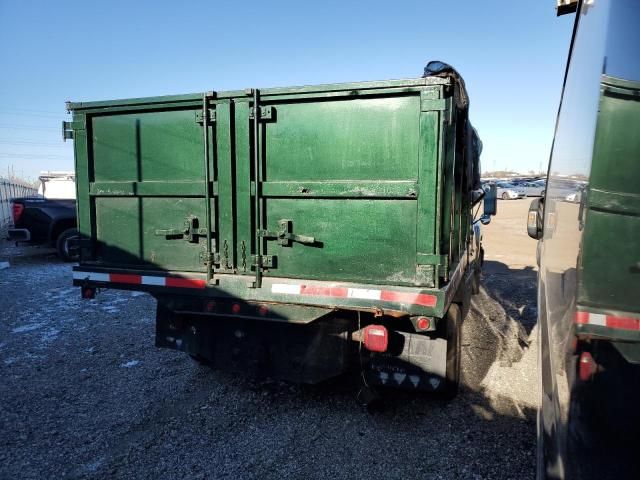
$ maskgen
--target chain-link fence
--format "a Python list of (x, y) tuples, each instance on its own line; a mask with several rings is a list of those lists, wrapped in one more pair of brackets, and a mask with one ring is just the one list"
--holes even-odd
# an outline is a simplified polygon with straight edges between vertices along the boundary
[(10, 180), (0, 178), (0, 228), (4, 227), (12, 221), (10, 199), (25, 196), (32, 196), (37, 194), (37, 190), (35, 188), (20, 184)]

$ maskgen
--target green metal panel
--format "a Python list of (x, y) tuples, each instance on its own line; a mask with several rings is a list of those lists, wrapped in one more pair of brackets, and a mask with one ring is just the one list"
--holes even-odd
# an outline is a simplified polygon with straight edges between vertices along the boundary
[(267, 273), (278, 276), (351, 281), (376, 282), (382, 284), (413, 284), (415, 280), (415, 233), (416, 211), (415, 200), (327, 199), (274, 199), (266, 199), (267, 224), (270, 230), (276, 230), (278, 219), (291, 219), (294, 234), (313, 236), (316, 240), (315, 245), (305, 245), (294, 242), (289, 246), (282, 246), (274, 241), (267, 242), (266, 254), (277, 255), (277, 268)]
[(266, 123), (266, 143), (267, 167), (265, 180), (272, 181), (388, 180), (407, 180), (417, 177), (417, 170), (419, 97), (412, 96), (303, 103), (276, 104), (277, 121)]
[(613, 309), (630, 312), (640, 312), (637, 298), (640, 288), (640, 185), (637, 180), (640, 176), (640, 136), (637, 131), (640, 120), (640, 83), (621, 80), (605, 76), (603, 79), (590, 181), (583, 199), (587, 207), (584, 216), (584, 227), (578, 302), (582, 305)]

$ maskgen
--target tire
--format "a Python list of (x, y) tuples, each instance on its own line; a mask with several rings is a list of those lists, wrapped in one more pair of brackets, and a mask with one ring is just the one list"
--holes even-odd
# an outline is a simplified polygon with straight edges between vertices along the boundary
[(58, 237), (56, 241), (56, 247), (58, 255), (62, 260), (66, 262), (71, 262), (79, 260), (79, 251), (76, 247), (75, 249), (70, 248), (70, 240), (77, 239), (78, 233), (75, 228), (70, 228), (63, 231)]
[(447, 350), (446, 371), (445, 388), (443, 392), (443, 396), (450, 401), (458, 394), (460, 379), (461, 338), (462, 315), (459, 305), (452, 303), (447, 312), (445, 324), (446, 331), (445, 336), (447, 343)]
[(501, 197), (504, 200), (508, 200), (509, 198), (508, 194), (505, 192), (504, 192)]

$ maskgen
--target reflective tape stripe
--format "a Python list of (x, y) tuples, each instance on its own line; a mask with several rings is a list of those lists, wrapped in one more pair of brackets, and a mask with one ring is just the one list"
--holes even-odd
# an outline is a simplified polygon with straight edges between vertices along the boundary
[(589, 313), (589, 323), (593, 325), (607, 326), (606, 325), (606, 316), (602, 314)]
[(577, 324), (584, 324), (600, 326), (616, 329), (627, 330), (640, 330), (640, 318), (608, 315), (581, 311), (576, 312), (575, 320)]
[(149, 276), (142, 276), (142, 284), (148, 285), (161, 286), (165, 286), (165, 278), (167, 277)]
[(272, 293), (281, 294), (293, 294), (297, 295), (300, 294), (301, 287), (300, 285), (280, 284), (272, 284)]
[(434, 295), (419, 293), (384, 290), (373, 289), (351, 288), (323, 285), (278, 284), (272, 284), (271, 288), (271, 292), (275, 294), (312, 296), (339, 298), (347, 298), (380, 301), (396, 303), (411, 304), (432, 307), (436, 305), (438, 298)]
[(169, 287), (186, 288), (204, 289), (206, 286), (206, 281), (202, 279), (195, 279), (176, 277), (165, 277), (165, 286)]
[(167, 287), (204, 289), (206, 286), (206, 281), (202, 279), (187, 278), (168, 276), (169, 277), (114, 273), (107, 273), (89, 272), (73, 271), (73, 280), (85, 280), (98, 282), (124, 284), (137, 285), (146, 285)]
[(348, 298), (353, 298), (375, 300), (381, 300), (381, 290), (365, 289), (353, 288), (349, 288), (347, 294)]
[(640, 319), (638, 318), (608, 316), (606, 316), (606, 326), (612, 328), (628, 330), (640, 330)]
[(73, 271), (73, 280), (87, 280), (103, 282), (109, 282), (109, 273), (83, 272), (79, 272)]
[(142, 278), (140, 275), (122, 274), (109, 274), (109, 281), (116, 283), (137, 284), (142, 284)]

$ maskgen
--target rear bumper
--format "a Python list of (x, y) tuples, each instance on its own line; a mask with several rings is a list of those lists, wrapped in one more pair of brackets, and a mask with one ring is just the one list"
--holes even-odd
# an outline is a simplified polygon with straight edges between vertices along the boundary
[(8, 231), (8, 239), (11, 241), (16, 241), (27, 242), (31, 240), (31, 235), (29, 229), (13, 228), (9, 228)]
[[(224, 304), (234, 302), (240, 303), (243, 311), (258, 311), (262, 303), (312, 306), (333, 309), (343, 309), (378, 312), (393, 315), (422, 315), (440, 318), (444, 316), (462, 278), (466, 265), (459, 265), (447, 286), (439, 289), (386, 285), (360, 284), (271, 277), (263, 277), (262, 288), (252, 288), (253, 276), (219, 274), (208, 284), (204, 274), (179, 272), (137, 272), (81, 266), (73, 268), (73, 285), (85, 288), (109, 287), (118, 289), (146, 291), (157, 297), (170, 298), (186, 306), (175, 305), (173, 309), (205, 314), (211, 313), (208, 306), (211, 300)], [(250, 318), (259, 318), (251, 313)]]

